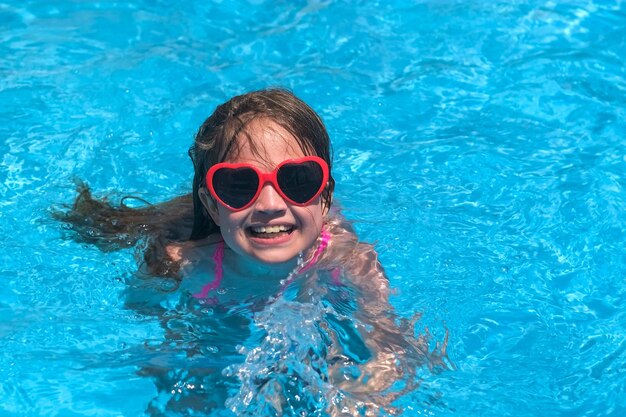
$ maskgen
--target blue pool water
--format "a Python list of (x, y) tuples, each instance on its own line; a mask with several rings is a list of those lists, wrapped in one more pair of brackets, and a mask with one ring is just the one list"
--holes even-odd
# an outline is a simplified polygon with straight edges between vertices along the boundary
[[(193, 390), (188, 374), (208, 365), (226, 368), (242, 360), (223, 346), (237, 345), (236, 331), (223, 330), (222, 339), (204, 336), (212, 322), (199, 329), (199, 353), (191, 358), (183, 342), (166, 347), (169, 338), (158, 319), (124, 308), (124, 290), (137, 267), (132, 249), (108, 254), (71, 241), (50, 215), (51, 209), (74, 199), (74, 178), (85, 179), (99, 196), (132, 193), (157, 203), (189, 190), (192, 168), (185, 153), (197, 128), (216, 106), (234, 94), (273, 85), (289, 87), (322, 115), (333, 139), (337, 198), (364, 240), (374, 242), (396, 293), (391, 300), (401, 317), (423, 314), (418, 326), (440, 341), (449, 329), (448, 355), (455, 369), (442, 372), (421, 372), (422, 388), (395, 401), (410, 416), (626, 416), (626, 142), (626, 5), (617, 0), (483, 1), (426, 0), (409, 2), (138, 1), (102, 2), (28, 0), (0, 2), (0, 259), (0, 416), (97, 416), (188, 415), (182, 392)], [(241, 411), (245, 392), (237, 390), (237, 369), (230, 368), (230, 387), (210, 387), (195, 400), (224, 404)], [(140, 370), (152, 366), (165, 370), (164, 386)], [(235, 415), (223, 405), (213, 415)]]

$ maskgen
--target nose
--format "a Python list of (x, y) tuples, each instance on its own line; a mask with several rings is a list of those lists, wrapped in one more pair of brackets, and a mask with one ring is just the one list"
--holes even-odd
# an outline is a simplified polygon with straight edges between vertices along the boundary
[(255, 211), (267, 214), (275, 214), (285, 212), (287, 209), (287, 204), (280, 194), (275, 189), (271, 184), (265, 184), (262, 189), (254, 205)]

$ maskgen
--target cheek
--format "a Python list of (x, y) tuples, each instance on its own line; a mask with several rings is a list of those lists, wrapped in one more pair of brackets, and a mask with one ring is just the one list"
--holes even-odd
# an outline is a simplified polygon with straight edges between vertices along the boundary
[(309, 207), (303, 207), (299, 209), (299, 216), (304, 227), (313, 231), (321, 231), (323, 223), (323, 213), (321, 205), (317, 204), (318, 205), (307, 206)]
[(242, 220), (245, 216), (240, 212), (233, 212), (222, 206), (220, 206), (218, 210), (219, 216), (219, 222), (218, 224), (222, 233), (232, 233), (238, 228), (237, 225), (241, 224)]

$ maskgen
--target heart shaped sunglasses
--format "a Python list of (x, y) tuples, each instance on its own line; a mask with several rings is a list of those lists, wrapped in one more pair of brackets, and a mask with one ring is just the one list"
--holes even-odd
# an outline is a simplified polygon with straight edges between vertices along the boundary
[(270, 183), (274, 188), (287, 202), (299, 206), (305, 206), (321, 194), (328, 182), (329, 176), (329, 169), (327, 164), (323, 159), (313, 156), (282, 161), (272, 172), (263, 172), (253, 165), (245, 163), (219, 163), (212, 166), (207, 173), (206, 178), (207, 187), (214, 198), (223, 205), (234, 211), (244, 210), (252, 205), (260, 194), (265, 184)]

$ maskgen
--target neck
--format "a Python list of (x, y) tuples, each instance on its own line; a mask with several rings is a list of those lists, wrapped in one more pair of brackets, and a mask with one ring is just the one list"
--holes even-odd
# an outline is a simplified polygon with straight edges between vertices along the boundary
[(254, 259), (239, 255), (230, 250), (226, 252), (225, 261), (229, 263), (234, 271), (239, 275), (251, 278), (265, 278), (263, 279), (273, 278), (277, 280), (285, 279), (297, 266), (297, 257), (286, 262), (273, 264), (264, 263)]

